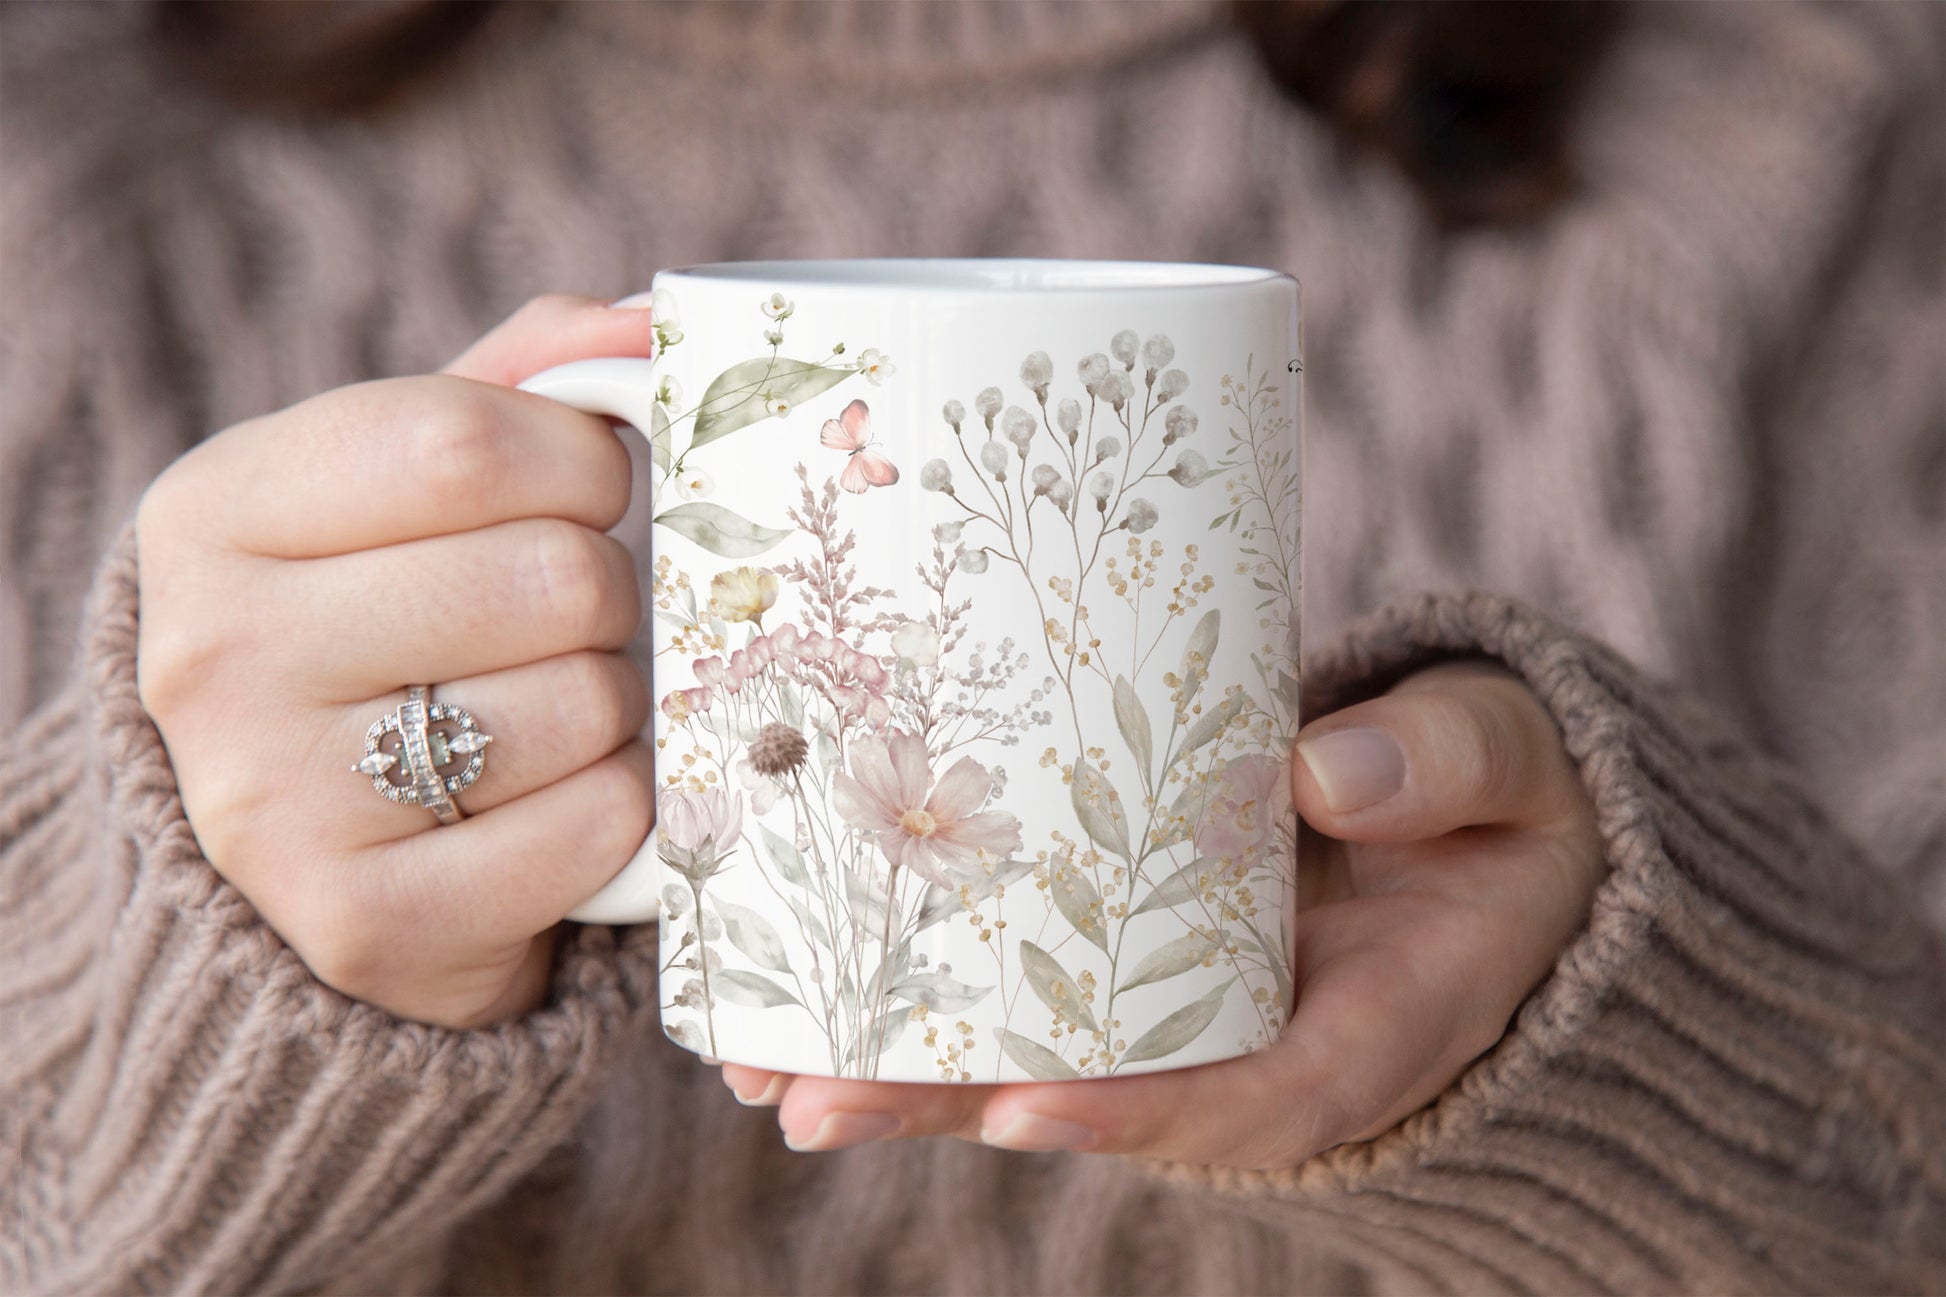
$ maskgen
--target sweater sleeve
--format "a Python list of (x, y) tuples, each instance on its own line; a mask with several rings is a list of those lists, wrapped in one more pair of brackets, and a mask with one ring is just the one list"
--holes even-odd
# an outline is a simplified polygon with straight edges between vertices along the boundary
[(1248, 1173), (1176, 1164), (1154, 1167), (1166, 1179), (1227, 1194), (1245, 1212), (1349, 1241), (1382, 1289), (1492, 1291), (1946, 1292), (1946, 970), (1939, 940), (1894, 882), (1833, 828), (1812, 797), (1703, 710), (1646, 680), (1611, 652), (1504, 598), (1428, 597), (1378, 615), (1311, 668), (1306, 693), (1314, 716), (1372, 695), (1413, 669), (1453, 655), (1494, 658), (1522, 676), (1555, 719), (1594, 806), (1610, 869), (1584, 929), (1502, 1038), (1436, 1103), (1374, 1141), (1342, 1146), (1290, 1170)]
[(547, 1005), (525, 1019), (483, 1031), (455, 1031), (402, 1021), (326, 988), (204, 859), (181, 809), (169, 760), (136, 691), (137, 561), (131, 530), (97, 572), (80, 671), (71, 686), (0, 745), (0, 1142), (10, 1164), (0, 1184), (0, 1292), (291, 1291), (388, 1265), (496, 1197), (571, 1131), (624, 1036), (652, 1029), (655, 1005), (654, 929), (578, 928), (562, 946)]

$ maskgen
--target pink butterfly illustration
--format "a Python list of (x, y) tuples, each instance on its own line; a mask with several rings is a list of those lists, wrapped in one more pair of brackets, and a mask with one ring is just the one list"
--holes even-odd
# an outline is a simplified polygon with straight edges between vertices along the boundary
[(822, 427), (820, 441), (824, 447), (848, 451), (849, 459), (839, 478), (839, 485), (851, 494), (862, 494), (871, 486), (889, 486), (899, 481), (899, 472), (896, 466), (882, 454), (872, 449), (869, 408), (862, 399), (855, 399), (847, 405), (838, 418), (827, 420)]

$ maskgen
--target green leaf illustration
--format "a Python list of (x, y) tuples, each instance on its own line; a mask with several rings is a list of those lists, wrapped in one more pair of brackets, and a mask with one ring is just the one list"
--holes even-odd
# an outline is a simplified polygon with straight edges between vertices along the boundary
[(791, 972), (791, 967), (782, 938), (770, 921), (755, 910), (716, 898), (712, 903), (723, 922), (726, 935), (736, 948), (760, 966), (781, 972)]
[(719, 998), (730, 1003), (756, 1008), (766, 1008), (802, 1004), (793, 994), (770, 979), (759, 974), (738, 970), (721, 970), (711, 977), (711, 991)]
[(670, 422), (666, 408), (659, 401), (654, 406), (651, 419), (652, 427), (649, 432), (648, 441), (653, 464), (666, 473), (671, 471), (673, 463), (670, 445)]
[(809, 932), (811, 939), (826, 950), (834, 950), (831, 937), (825, 924), (802, 898), (787, 895), (785, 898), (802, 925)]
[(854, 925), (872, 936), (874, 940), (884, 932), (889, 898), (885, 890), (854, 870), (847, 868), (843, 870), (847, 899)]
[(770, 416), (768, 401), (780, 398), (794, 407), (834, 387), (857, 371), (779, 357), (765, 356), (737, 364), (722, 372), (709, 386), (697, 411), (690, 447), (691, 451)]
[(1199, 857), (1171, 874), (1154, 888), (1131, 912), (1131, 917), (1157, 909), (1172, 908), (1190, 902), (1200, 894), (1200, 877), (1206, 873), (1214, 875), (1220, 867), (1218, 862)]
[(794, 844), (769, 828), (760, 824), (759, 831), (765, 850), (781, 877), (796, 886), (808, 889), (810, 885), (810, 878), (803, 864), (801, 854)]
[(1191, 932), (1153, 950), (1141, 960), (1118, 989), (1118, 993), (1177, 976), (1199, 966), (1218, 949), (1216, 944), (1205, 934)]
[(1044, 1005), (1091, 1032), (1099, 1028), (1090, 1007), (1083, 1001), (1080, 984), (1054, 957), (1033, 943), (1024, 940), (1018, 944), (1027, 983)]
[(977, 1005), (992, 991), (993, 987), (974, 987), (941, 973), (931, 972), (908, 976), (891, 988), (890, 994), (939, 1012), (956, 1013)]
[(845, 1051), (844, 1062), (848, 1066), (858, 1058), (860, 1044), (869, 1044), (874, 1055), (881, 1055), (892, 1047), (903, 1034), (910, 1019), (910, 1010), (902, 1007), (890, 1010), (880, 1015), (867, 1030), (863, 1039), (854, 1041)]
[(1300, 704), (1301, 691), (1300, 682), (1287, 671), (1280, 669), (1278, 675), (1277, 698), (1282, 702), (1289, 713), (1295, 715)]
[(1104, 775), (1084, 759), (1076, 763), (1071, 789), (1071, 801), (1083, 829), (1098, 846), (1124, 859), (1132, 856), (1127, 819), (1119, 794)]
[(1149, 718), (1135, 690), (1126, 677), (1117, 675), (1113, 687), (1113, 710), (1120, 731), (1145, 778), (1153, 765), (1153, 743)]
[(1186, 734), (1179, 756), (1185, 756), (1211, 741), (1242, 711), (1246, 700), (1240, 696), (1232, 696), (1219, 705), (1200, 716)]
[(1002, 1028), (996, 1030), (996, 1036), (1005, 1055), (1032, 1077), (1039, 1080), (1061, 1080), (1078, 1078), (1079, 1073), (1051, 1050), (1025, 1037)]
[(1134, 1042), (1125, 1054), (1116, 1060), (1118, 1066), (1162, 1058), (1179, 1051), (1199, 1036), (1217, 1016), (1223, 999), (1233, 982), (1226, 983), (1188, 1005), (1170, 1014)]
[(1056, 907), (1078, 933), (1106, 953), (1108, 948), (1105, 926), (1105, 916), (1098, 890), (1092, 880), (1078, 868), (1068, 868), (1064, 875), (1053, 877), (1049, 884), (1049, 893)]
[[(920, 909), (914, 932), (922, 931), (953, 915), (966, 913), (958, 891), (932, 886), (927, 889), (926, 898)], [(995, 885), (1007, 885), (1033, 870), (1035, 862), (1030, 859), (1011, 859), (996, 866), (993, 875), (982, 875), (979, 881), (970, 884), (972, 899), (977, 903), (991, 897)]]
[(745, 558), (762, 554), (792, 533), (788, 530), (763, 527), (744, 518), (723, 506), (707, 502), (692, 502), (674, 506), (654, 515), (653, 521), (674, 531), (701, 547), (722, 557)]
[(1201, 618), (1193, 629), (1184, 651), (1180, 673), (1184, 682), (1181, 708), (1188, 709), (1208, 675), (1209, 667), (1218, 641), (1220, 629), (1220, 610), (1212, 609)]

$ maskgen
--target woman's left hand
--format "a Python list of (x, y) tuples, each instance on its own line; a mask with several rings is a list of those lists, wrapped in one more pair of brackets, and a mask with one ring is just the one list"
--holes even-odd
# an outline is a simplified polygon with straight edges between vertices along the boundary
[(1303, 845), (1294, 965), (1297, 982), (1295, 1013), (1276, 1044), (1247, 1056), (1190, 1069), (1095, 1081), (988, 1086), (899, 1084), (784, 1075), (726, 1063), (723, 1078), (747, 1104), (776, 1104), (787, 1143), (801, 1151), (832, 1150), (876, 1139), (945, 1134), (1016, 1150), (1078, 1149), (1247, 1168), (1291, 1166), (1340, 1143), (1373, 1138), (1432, 1101), (1502, 1036), (1512, 1016), (1584, 923), (1605, 866), (1590, 804), (1551, 719), (1524, 685), (1503, 669), (1470, 663), (1438, 666), (1410, 677), (1384, 696), (1323, 717), (1300, 732), (1292, 774), (1296, 808), (1312, 830)]

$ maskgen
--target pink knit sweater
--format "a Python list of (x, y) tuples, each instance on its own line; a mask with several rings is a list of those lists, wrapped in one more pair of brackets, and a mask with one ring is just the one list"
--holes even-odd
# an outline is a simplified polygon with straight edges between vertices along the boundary
[[(1214, 8), (1174, 0), (1159, 5), (572, 6), (505, 13), (457, 66), (379, 122), (270, 121), (203, 101), (144, 61), (137, 7), (11, 5), (0, 17), (0, 1151), (0, 1291), (670, 1292), (1946, 1291), (1946, 796), (1942, 212), (1942, 26), (1937, 9), (1645, 6), (1599, 86), (1582, 134), (1588, 191), (1542, 231), (1438, 240), (1391, 177), (1348, 162), (1269, 88)], [(1227, 259), (1285, 266), (1306, 280), (1309, 395), (1308, 619), (1327, 646), (1306, 664), (1313, 715), (1444, 655), (1485, 654), (1519, 672), (1556, 719), (1594, 802), (1610, 870), (1588, 923), (1500, 1043), (1434, 1104), (1383, 1136), (1270, 1174), (993, 1152), (943, 1140), (799, 1157), (658, 1030), (653, 930), (580, 928), (561, 955), (548, 1005), (524, 1020), (469, 1033), (405, 1023), (326, 989), (202, 857), (134, 682), (137, 556), (121, 527), (145, 482), (211, 430), (349, 380), (433, 367), (521, 299), (545, 288), (620, 295), (661, 265), (726, 257), (985, 252)]]

